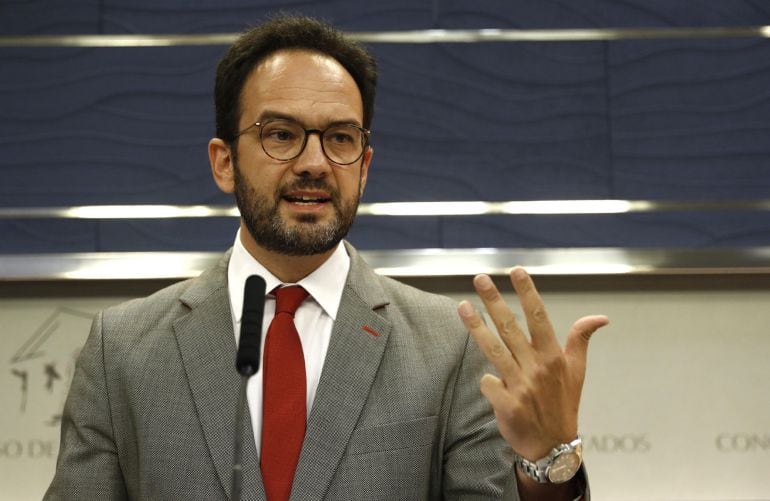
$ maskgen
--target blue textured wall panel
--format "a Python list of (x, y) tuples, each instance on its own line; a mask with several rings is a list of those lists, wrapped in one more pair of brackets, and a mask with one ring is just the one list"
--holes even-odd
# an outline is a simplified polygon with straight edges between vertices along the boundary
[(0, 254), (9, 253), (50, 253), (91, 251), (98, 249), (98, 223), (94, 221), (72, 220), (0, 220)]
[(541, 0), (438, 0), (436, 6), (440, 27), (456, 29), (508, 28), (531, 29), (646, 27), (672, 27), (741, 26), (767, 24), (770, 19), (770, 4), (765, 0)]
[(186, 0), (169, 0), (136, 2), (132, 0), (104, 0), (104, 27), (106, 33), (189, 33), (238, 32), (279, 10), (298, 13), (322, 18), (345, 30), (423, 29), (430, 27), (433, 17), (434, 0), (389, 0), (385, 2), (362, 2), (358, 0), (316, 0), (302, 1), (204, 0), (193, 2)]
[(0, 4), (0, 36), (33, 35), (41, 35), (92, 34), (99, 33), (101, 24), (100, 0), (3, 0)]
[(620, 214), (579, 216), (573, 215), (553, 215), (533, 217), (521, 216), (491, 216), (446, 218), (443, 228), (444, 241), (442, 247), (453, 248), (492, 247), (513, 248), (564, 247), (616, 247), (620, 241), (627, 247), (642, 248), (687, 248), (755, 246), (760, 242), (770, 242), (770, 215), (765, 212), (750, 214), (739, 212), (688, 213), (684, 212), (667, 214)]
[[(206, 143), (213, 133), (211, 94), (214, 66), (223, 48), (176, 48), (75, 49), (32, 49), (4, 51), (2, 63), (7, 70), (0, 78), (0, 92), (4, 99), (0, 113), (0, 143), (6, 153), (2, 165), (5, 181), (0, 188), (0, 197), (4, 206), (47, 206), (122, 203), (194, 203), (212, 200), (217, 191), (210, 180)], [(29, 65), (27, 57), (33, 52), (37, 62)]]
[(382, 79), (374, 126), (375, 162), (366, 196), (369, 201), (447, 200), (494, 200), (587, 197), (607, 197), (610, 184), (607, 144), (605, 79), (601, 45), (473, 44), (445, 44), (408, 46), (375, 46), (382, 69)]
[(597, 25), (603, 27), (696, 27), (719, 26), (748, 26), (766, 24), (770, 18), (770, 4), (765, 0), (592, 0), (582, 0), (578, 2), (562, 0), (561, 4), (580, 12)]
[(665, 198), (715, 199), (766, 198), (770, 189), (770, 41), (724, 40), (716, 41), (617, 42), (610, 47), (610, 75), (612, 147), (615, 173), (615, 195), (620, 198)]
[(219, 251), (232, 245), (239, 221), (235, 218), (208, 218), (206, 219), (191, 219), (173, 220), (165, 219), (131, 221), (111, 220), (100, 222), (98, 228), (98, 251), (143, 251), (149, 249), (160, 251)]
[[(770, 112), (770, 41), (724, 39), (704, 40), (547, 43), (421, 44), (373, 44), (381, 72), (373, 139), (376, 152), (364, 201), (507, 200), (589, 198), (728, 200), (766, 198), (770, 184)], [(66, 206), (88, 204), (227, 204), (232, 199), (217, 191), (209, 172), (206, 144), (214, 129), (212, 94), (214, 68), (225, 46), (102, 49), (0, 48), (0, 173), (0, 206)], [(606, 0), (558, 1), (435, 0), (379, 2), (335, 1), (121, 1), (51, 0), (0, 3), (0, 34), (205, 33), (238, 31), (280, 8), (322, 17), (349, 31), (421, 29), (746, 26), (770, 24), (770, 4), (763, 1)], [(767, 245), (770, 222), (764, 212), (643, 214), (620, 216), (499, 216), (479, 218), (362, 218), (350, 236), (362, 248), (461, 247)], [(189, 220), (175, 221), (1, 221), (0, 252), (48, 252), (55, 250), (212, 250), (230, 245), (235, 220)]]

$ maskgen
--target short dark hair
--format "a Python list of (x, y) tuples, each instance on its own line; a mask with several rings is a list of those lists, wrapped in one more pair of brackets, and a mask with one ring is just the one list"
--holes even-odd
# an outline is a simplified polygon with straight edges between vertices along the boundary
[(249, 74), (264, 59), (275, 52), (286, 49), (301, 49), (326, 55), (336, 60), (351, 74), (361, 93), (363, 106), (363, 126), (370, 129), (374, 110), (374, 101), (377, 79), (377, 71), (375, 59), (362, 44), (347, 37), (328, 23), (309, 17), (283, 14), (279, 14), (243, 34), (229, 49), (217, 66), (215, 88), (216, 136), (231, 144), (236, 138), (241, 111), (241, 91)]

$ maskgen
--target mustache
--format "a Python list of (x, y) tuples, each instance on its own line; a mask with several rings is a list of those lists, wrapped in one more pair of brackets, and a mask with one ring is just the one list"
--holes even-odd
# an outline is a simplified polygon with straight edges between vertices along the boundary
[(293, 191), (298, 190), (314, 190), (323, 191), (329, 194), (332, 199), (338, 199), (338, 190), (328, 185), (324, 179), (320, 178), (300, 178), (282, 187), (279, 191), (278, 198), (280, 198)]

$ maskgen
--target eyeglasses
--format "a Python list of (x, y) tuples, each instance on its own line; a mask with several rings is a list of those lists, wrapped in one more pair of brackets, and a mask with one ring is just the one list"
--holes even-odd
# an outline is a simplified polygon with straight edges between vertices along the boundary
[(326, 157), (333, 162), (340, 165), (349, 165), (359, 160), (362, 156), (369, 141), (370, 131), (354, 124), (338, 124), (322, 129), (306, 129), (296, 121), (285, 119), (273, 119), (263, 122), (257, 122), (239, 132), (236, 137), (240, 136), (255, 127), (259, 128), (261, 145), (265, 153), (275, 160), (284, 161), (292, 160), (300, 156), (306, 147), (308, 135), (314, 133), (319, 134), (322, 150)]

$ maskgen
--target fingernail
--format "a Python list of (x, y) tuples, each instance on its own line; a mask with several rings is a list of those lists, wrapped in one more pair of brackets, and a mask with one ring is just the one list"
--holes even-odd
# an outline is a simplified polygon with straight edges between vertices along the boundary
[(475, 282), (476, 287), (483, 290), (487, 290), (493, 287), (493, 283), (491, 279), (488, 275), (482, 275), (477, 275)]
[(522, 280), (526, 278), (526, 273), (523, 268), (518, 267), (513, 270), (513, 272), (514, 278), (518, 280)]
[(465, 318), (472, 316), (474, 310), (470, 303), (467, 301), (462, 301), (459, 305), (459, 306), (458, 310), (460, 315)]

